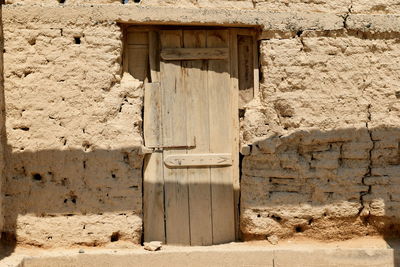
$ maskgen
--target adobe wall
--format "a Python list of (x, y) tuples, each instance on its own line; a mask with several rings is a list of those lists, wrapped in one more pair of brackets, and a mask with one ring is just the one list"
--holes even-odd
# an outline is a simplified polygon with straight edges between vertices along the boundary
[(286, 237), (298, 232), (320, 239), (342, 239), (360, 235), (383, 234), (397, 234), (400, 215), (399, 188), (400, 153), (399, 148), (400, 133), (399, 124), (399, 68), (400, 45), (395, 35), (387, 36), (362, 35), (355, 32), (318, 34), (307, 31), (297, 37), (289, 39), (273, 39), (261, 41), (260, 49), (263, 78), (261, 93), (261, 106), (250, 112), (244, 123), (244, 139), (253, 140), (251, 155), (244, 157), (242, 179), (242, 230), (250, 237), (275, 235)]
[[(361, 0), (340, 0), (332, 1), (322, 0), (318, 1), (312, 0), (287, 0), (283, 1), (277, 0), (135, 0), (65, 0), (63, 5), (79, 5), (108, 4), (119, 5), (123, 2), (128, 5), (154, 6), (157, 7), (175, 7), (198, 8), (221, 8), (257, 10), (261, 10), (279, 12), (310, 12), (341, 13), (346, 13), (350, 11), (354, 13), (381, 14), (398, 14), (400, 7), (397, 1), (393, 0), (377, 0), (373, 1)], [(45, 5), (51, 5), (55, 6), (59, 4), (61, 0), (5, 0), (6, 4), (22, 4)]]
[[(6, 213), (4, 232), (17, 232), (17, 241), (36, 246), (66, 246), (76, 244), (97, 246), (110, 242), (112, 236), (118, 236), (120, 240), (127, 240), (136, 243), (140, 242), (142, 222), (142, 156), (137, 153), (142, 141), (141, 132), (142, 86), (127, 75), (122, 78), (121, 57), (122, 45), (120, 27), (113, 23), (94, 24), (87, 22), (62, 25), (38, 21), (27, 23), (18, 21), (20, 16), (4, 19), (5, 45), (5, 78), (7, 146), (7, 166), (4, 208)], [(81, 44), (74, 43), (77, 37), (81, 38)]]
[[(3, 192), (4, 188), (5, 179), (5, 155), (4, 150), (6, 141), (5, 138), (5, 130), (4, 119), (5, 115), (4, 108), (4, 88), (3, 65), (3, 42), (4, 44), (2, 23), (0, 23), (0, 192)], [(2, 209), (3, 203), (3, 197), (4, 199), (3, 193), (0, 193), (0, 229), (3, 229), (4, 221), (4, 215), (5, 217), (4, 210)], [(0, 22), (2, 19), (2, 4), (1, 6), (2, 1), (0, 1)]]
[(89, 1), (67, 0), (63, 6), (58, 1), (8, 0), (3, 8), (6, 129), (6, 166), (3, 210), (5, 214), (4, 232), (11, 236), (15, 233), (19, 243), (43, 247), (80, 245), (101, 246), (117, 239), (139, 244), (142, 232), (142, 155), (138, 152), (142, 142), (142, 85), (122, 70), (122, 32), (118, 23), (135, 23), (242, 26), (253, 26), (263, 30), (260, 36), (261, 94), (249, 105), (241, 121), (241, 144), (251, 146), (251, 153), (242, 158), (241, 203), (241, 229), (246, 239), (303, 235), (325, 240), (350, 238), (355, 236), (394, 233), (399, 219), (397, 190), (399, 163), (399, 63), (400, 45), (398, 38), (400, 30), (399, 7), (394, 1), (289, 1), (168, 1), (144, 0), (139, 4), (125, 4), (110, 0)]

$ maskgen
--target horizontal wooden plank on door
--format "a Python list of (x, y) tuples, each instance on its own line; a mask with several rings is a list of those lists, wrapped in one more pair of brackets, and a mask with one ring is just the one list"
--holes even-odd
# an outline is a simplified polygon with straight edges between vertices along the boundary
[(161, 58), (164, 60), (209, 60), (211, 59), (216, 60), (220, 60), (227, 59), (229, 55), (229, 49), (225, 48), (164, 48), (161, 52)]
[(218, 153), (205, 153), (203, 154), (190, 154), (170, 155), (164, 158), (164, 162), (167, 166), (174, 167), (181, 167), (188, 166), (186, 167), (195, 166), (228, 166), (232, 165), (232, 155), (228, 153), (216, 154)]

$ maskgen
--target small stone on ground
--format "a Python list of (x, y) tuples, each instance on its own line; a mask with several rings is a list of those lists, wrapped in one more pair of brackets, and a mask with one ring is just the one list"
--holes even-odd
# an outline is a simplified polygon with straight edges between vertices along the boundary
[(160, 250), (162, 246), (162, 242), (160, 241), (153, 241), (149, 242), (145, 242), (144, 245), (144, 249), (150, 251), (156, 251)]
[(267, 239), (272, 245), (277, 245), (279, 240), (279, 238), (275, 235), (271, 235), (273, 236), (268, 236)]

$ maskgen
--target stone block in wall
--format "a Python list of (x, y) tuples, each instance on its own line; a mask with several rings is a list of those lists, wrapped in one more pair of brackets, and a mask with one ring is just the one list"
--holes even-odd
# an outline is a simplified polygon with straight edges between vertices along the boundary
[[(327, 131), (326, 137), (324, 131), (308, 130), (301, 130), (297, 133), (293, 132), (293, 136), (283, 135), (280, 139), (274, 153), (270, 154), (256, 153), (244, 157), (243, 171), (246, 175), (245, 181), (242, 185), (242, 192), (247, 192), (241, 197), (242, 211), (247, 216), (242, 216), (241, 226), (245, 235), (269, 234), (269, 223), (273, 224), (277, 234), (283, 237), (295, 234), (299, 231), (307, 235), (317, 237), (318, 228), (323, 230), (325, 221), (331, 223), (335, 220), (344, 224), (346, 229), (360, 229), (362, 222), (354, 219), (360, 216), (360, 210), (371, 214), (370, 208), (377, 214), (382, 213), (381, 206), (369, 205), (376, 202), (376, 196), (382, 195), (386, 188), (376, 194), (368, 183), (371, 169), (370, 150), (374, 148), (368, 130), (357, 127), (348, 129), (348, 136), (345, 129)], [(344, 150), (350, 151), (358, 149), (362, 150), (362, 156), (354, 158), (343, 158)], [(269, 164), (262, 167), (264, 162), (268, 162), (272, 157), (277, 162), (272, 170)], [(385, 209), (394, 203), (393, 199), (387, 194)], [(350, 232), (337, 229), (338, 236), (349, 236)], [(281, 220), (270, 221), (271, 215), (278, 216)], [(258, 231), (250, 231), (247, 222)], [(372, 227), (365, 230), (371, 232), (378, 231)], [(310, 140), (304, 144), (303, 140)], [(313, 223), (307, 224), (310, 219)], [(276, 228), (278, 222), (280, 227)]]
[(269, 10), (278, 11), (292, 11), (319, 12), (342, 13), (346, 13), (351, 5), (351, 0), (326, 1), (318, 1), (296, 0), (283, 1), (273, 0), (255, 0), (255, 5), (257, 9)]
[(364, 184), (369, 185), (388, 185), (392, 183), (392, 179), (389, 178), (389, 176), (371, 176), (369, 177), (365, 177), (364, 180)]
[(374, 176), (392, 176), (397, 177), (400, 172), (400, 166), (398, 166), (394, 165), (396, 166), (391, 166), (373, 167), (370, 173)]
[(100, 214), (95, 214), (79, 215), (42, 217), (31, 214), (24, 215), (19, 217), (15, 225), (17, 233), (17, 241), (22, 244), (45, 248), (58, 247), (68, 247), (72, 245), (79, 246), (89, 246), (93, 247), (106, 245), (110, 243), (119, 241), (137, 244), (141, 241), (141, 225), (142, 223), (141, 216), (137, 214), (119, 212), (107, 212)]
[(400, 8), (398, 2), (395, 0), (378, 0), (374, 1), (360, 0), (356, 0), (352, 2), (352, 12), (357, 13), (378, 14), (397, 14), (400, 12)]
[(341, 148), (342, 150), (341, 154), (342, 158), (347, 159), (368, 159), (370, 155), (369, 154), (373, 146), (373, 144), (370, 140), (369, 142), (359, 142), (361, 143), (352, 142), (344, 143)]

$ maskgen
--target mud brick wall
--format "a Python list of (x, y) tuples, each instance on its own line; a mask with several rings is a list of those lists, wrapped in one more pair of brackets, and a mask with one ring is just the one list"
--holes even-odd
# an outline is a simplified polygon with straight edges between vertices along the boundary
[(261, 89), (261, 105), (250, 108), (242, 123), (243, 139), (252, 145), (252, 153), (243, 159), (241, 191), (241, 228), (247, 238), (263, 238), (275, 235), (281, 237), (300, 235), (323, 239), (343, 239), (370, 234), (397, 235), (400, 216), (398, 197), (400, 159), (399, 155), (399, 79), (398, 57), (400, 47), (393, 35), (371, 35), (354, 32), (319, 33), (305, 31), (289, 39), (274, 39), (261, 41), (261, 59), (263, 79)]
[(362, 0), (340, 0), (330, 1), (322, 0), (318, 1), (308, 0), (288, 0), (284, 1), (278, 0), (67, 0), (63, 1), (57, 0), (5, 0), (5, 4), (47, 5), (51, 5), (55, 6), (60, 4), (68, 6), (75, 5), (88, 5), (105, 4), (120, 5), (123, 3), (126, 5), (133, 5), (161, 7), (207, 8), (224, 8), (235, 9), (258, 10), (278, 12), (317, 12), (341, 14), (351, 13), (370, 14), (398, 14), (400, 10), (400, 4), (395, 0), (376, 0), (372, 1)]
[(143, 86), (128, 74), (122, 72), (122, 31), (116, 23), (105, 23), (79, 22), (67, 25), (34, 21), (25, 24), (14, 17), (4, 21), (5, 52), (4, 56), (6, 113), (6, 149), (5, 198), (4, 202), (5, 220), (4, 233), (10, 235), (15, 234), (18, 242), (42, 247), (80, 245), (103, 245), (112, 241), (121, 240), (136, 243), (140, 242), (142, 226), (142, 157), (138, 152), (142, 142), (141, 109)]
[[(6, 144), (5, 131), (5, 127), (4, 123), (0, 123), (0, 180), (0, 192), (3, 192), (4, 184), (5, 159), (5, 153), (4, 149)], [(0, 107), (4, 107), (4, 86), (3, 65), (3, 50), (4, 42), (2, 24), (0, 23)], [(4, 198), (3, 194), (0, 194), (0, 229), (3, 229), (5, 212), (3, 208), (3, 198)], [(0, 122), (4, 122), (5, 113), (4, 109), (0, 109)], [(0, 21), (2, 20), (2, 7), (0, 4)]]
[(3, 186), (4, 237), (14, 239), (19, 243), (43, 247), (84, 245), (101, 246), (117, 240), (139, 244), (142, 231), (142, 156), (138, 154), (142, 142), (142, 109), (143, 85), (122, 71), (123, 38), (121, 24), (141, 23), (228, 26), (251, 26), (260, 29), (260, 92), (241, 114), (241, 143), (251, 146), (250, 155), (243, 156), (241, 168), (241, 229), (246, 239), (300, 235), (327, 240), (375, 234), (396, 234), (399, 225), (398, 200), (399, 141), (400, 55), (398, 5), (396, 1), (340, 0), (336, 1), (210, 0), (143, 0), (138, 3), (115, 0), (67, 0), (62, 4), (56, 0), (8, 0), (3, 8), (5, 101), (0, 102), (7, 115), (0, 125), (6, 167)]

